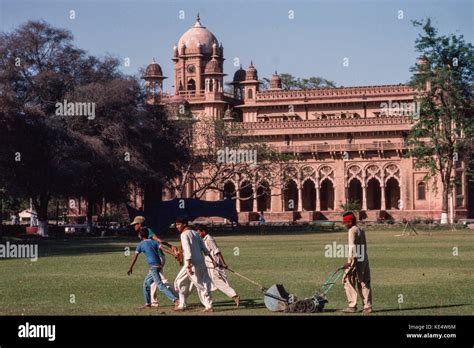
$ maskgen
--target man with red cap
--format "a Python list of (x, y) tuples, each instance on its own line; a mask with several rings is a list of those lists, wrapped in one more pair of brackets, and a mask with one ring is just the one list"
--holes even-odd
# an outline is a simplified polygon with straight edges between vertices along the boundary
[(348, 230), (348, 247), (349, 253), (347, 262), (344, 266), (345, 272), (343, 279), (343, 283), (348, 303), (348, 307), (342, 312), (349, 313), (353, 313), (357, 312), (357, 302), (358, 294), (362, 297), (363, 303), (363, 313), (372, 313), (372, 299), (370, 281), (370, 271), (367, 253), (367, 245), (364, 231), (357, 226), (355, 216), (352, 212), (348, 212), (343, 215), (343, 221)]

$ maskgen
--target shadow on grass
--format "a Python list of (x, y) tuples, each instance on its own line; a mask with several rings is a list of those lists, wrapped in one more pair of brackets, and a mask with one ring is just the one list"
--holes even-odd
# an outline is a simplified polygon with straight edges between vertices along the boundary
[(217, 302), (213, 301), (213, 305), (220, 310), (224, 308), (229, 308), (229, 310), (246, 309), (252, 308), (250, 309), (266, 308), (265, 304), (263, 303), (257, 303), (256, 304), (255, 299), (241, 299), (239, 308), (238, 306), (237, 308), (234, 302), (235, 301), (221, 301)]

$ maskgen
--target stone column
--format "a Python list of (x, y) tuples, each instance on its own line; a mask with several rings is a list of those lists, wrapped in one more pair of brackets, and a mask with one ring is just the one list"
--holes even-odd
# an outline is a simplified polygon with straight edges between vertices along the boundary
[(303, 211), (302, 196), (302, 185), (300, 185), (302, 184), (298, 185), (298, 202), (297, 211), (299, 211), (299, 212)]
[(241, 208), (240, 205), (241, 201), (240, 200), (240, 191), (239, 187), (236, 191), (236, 209), (238, 213), (241, 212)]
[(253, 212), (258, 212), (257, 192), (257, 188), (255, 184), (252, 185), (253, 193)]
[(288, 210), (287, 209), (285, 198), (285, 194), (283, 186), (283, 184), (280, 189), (281, 194), (281, 198), (282, 210), (280, 211), (284, 212)]
[(363, 211), (367, 211), (367, 185), (363, 185), (362, 188), (362, 209)]
[(385, 191), (385, 186), (383, 183), (381, 186), (381, 210), (384, 211), (386, 210), (386, 206)]
[(320, 212), (319, 211), (321, 210), (320, 205), (320, 189), (319, 182), (316, 186), (316, 211)]
[(279, 212), (283, 211), (282, 207), (281, 194), (281, 189), (279, 185), (275, 185), (275, 186), (271, 188), (271, 212)]

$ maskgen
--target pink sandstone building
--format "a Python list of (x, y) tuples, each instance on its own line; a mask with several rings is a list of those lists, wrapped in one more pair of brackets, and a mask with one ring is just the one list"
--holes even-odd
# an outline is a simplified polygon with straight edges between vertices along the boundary
[[(262, 90), (256, 67), (251, 62), (246, 70), (237, 69), (228, 85), (232, 86), (232, 94), (224, 89), (224, 50), (222, 44), (200, 21), (199, 16), (195, 24), (181, 36), (172, 53), (174, 89), (173, 95), (164, 93), (162, 88), (164, 77), (161, 67), (154, 62), (148, 66), (144, 76), (149, 103), (159, 105), (186, 102), (196, 119), (210, 117), (238, 123), (252, 136), (284, 153), (299, 154), (299, 159), (284, 168), (292, 175), (284, 185), (262, 181), (242, 184), (245, 178), (236, 177), (221, 183), (223, 191), (209, 190), (202, 199), (211, 200), (223, 199), (228, 193), (236, 198), (240, 221), (251, 221), (257, 218), (257, 213), (263, 211), (266, 221), (309, 221), (317, 219), (337, 220), (344, 203), (357, 200), (360, 204), (362, 218), (373, 220), (380, 218), (423, 218), (439, 219), (441, 212), (441, 186), (433, 180), (424, 180), (427, 170), (414, 168), (414, 158), (407, 158), (405, 139), (411, 127), (410, 117), (399, 110), (404, 105), (416, 106), (414, 99), (415, 92), (405, 84), (311, 89), (307, 90), (284, 90), (279, 76), (275, 73), (271, 78), (269, 88)], [(458, 161), (454, 175), (461, 181), (451, 193), (449, 214), (451, 219), (466, 218), (468, 209), (468, 186), (462, 161)], [(260, 187), (268, 187), (272, 195), (261, 194)], [(165, 192), (164, 199), (174, 198), (172, 192)], [(237, 198), (243, 194), (252, 198), (244, 201)]]

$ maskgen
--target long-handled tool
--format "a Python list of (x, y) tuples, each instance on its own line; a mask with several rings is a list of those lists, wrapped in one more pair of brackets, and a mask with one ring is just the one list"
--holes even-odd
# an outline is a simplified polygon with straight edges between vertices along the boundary
[(290, 306), (290, 311), (301, 312), (323, 312), (325, 304), (328, 303), (327, 294), (341, 276), (345, 268), (341, 267), (329, 275), (315, 294), (311, 298), (307, 298), (303, 300), (298, 301), (292, 306)]
[(326, 279), (320, 288), (317, 292), (320, 296), (325, 297), (326, 295), (329, 291), (339, 279), (343, 272), (344, 268), (340, 267), (334, 272), (330, 275)]
[(227, 267), (226, 270), (227, 270), (243, 279), (247, 280), (249, 282), (259, 287), (261, 291), (266, 291), (267, 289), (262, 285), (250, 279), (235, 271)]

